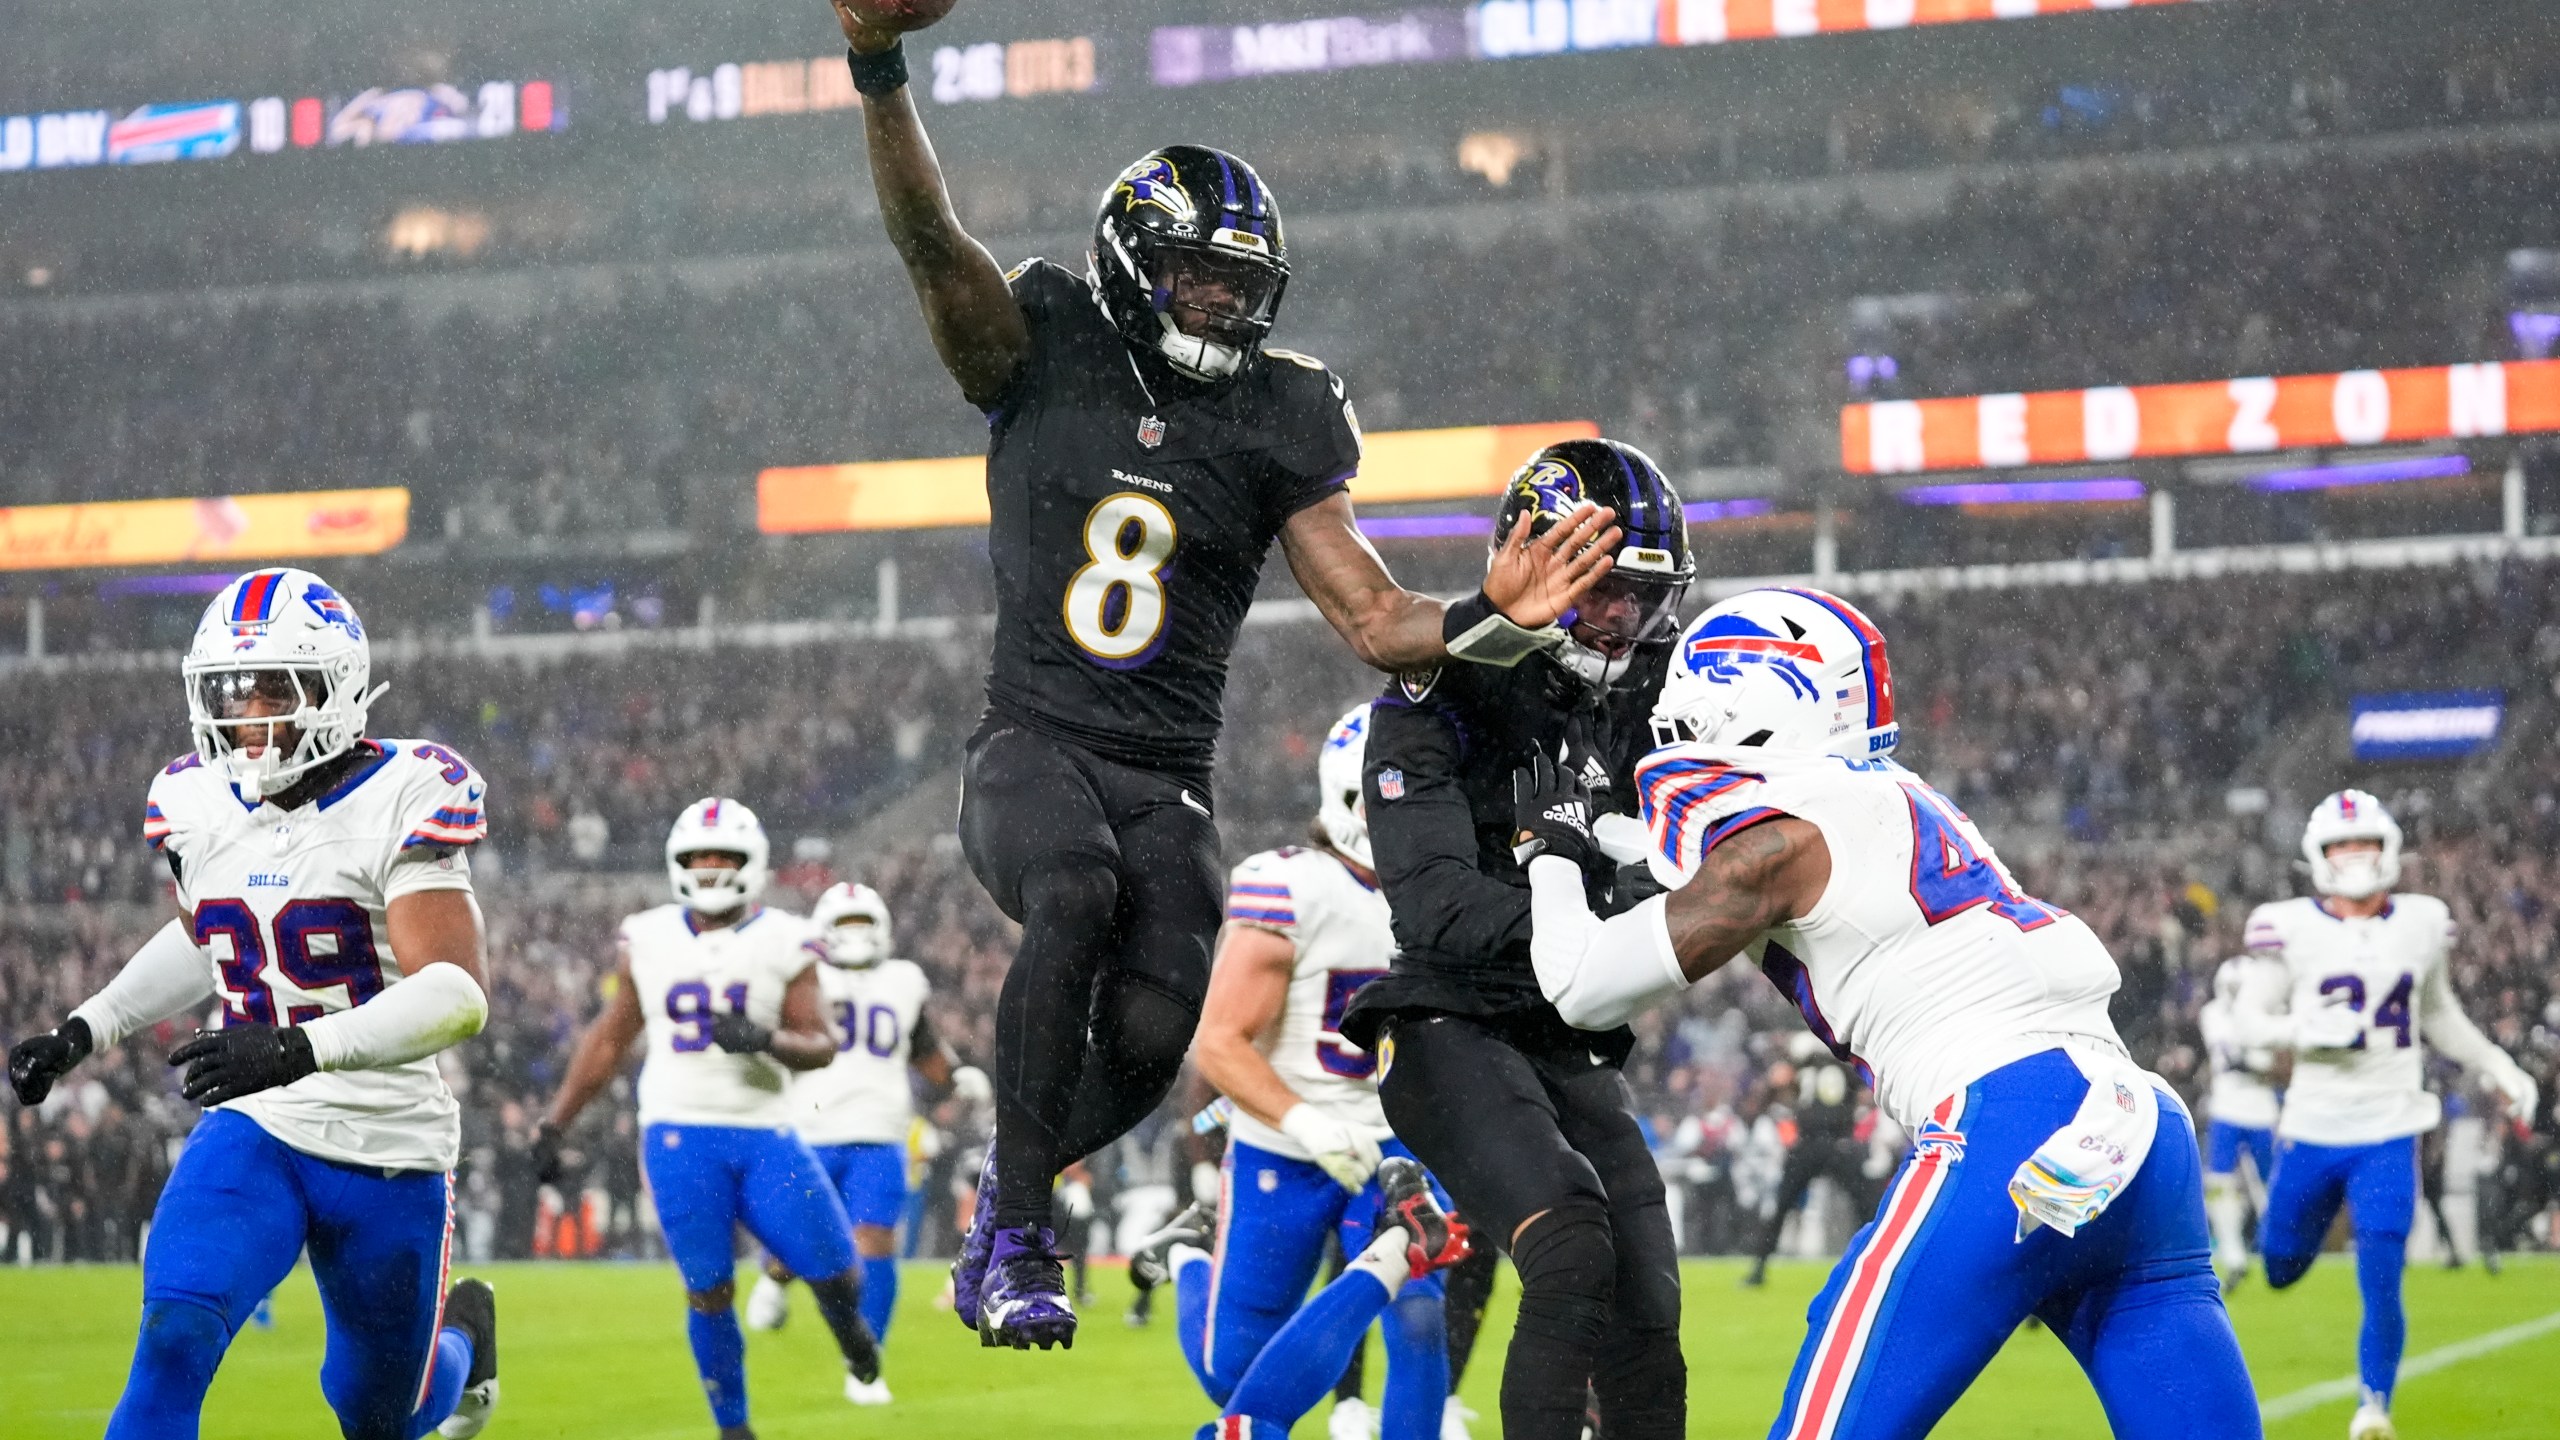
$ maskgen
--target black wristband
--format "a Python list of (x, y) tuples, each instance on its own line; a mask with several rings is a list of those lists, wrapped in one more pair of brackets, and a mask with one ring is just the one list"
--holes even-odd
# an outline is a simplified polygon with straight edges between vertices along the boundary
[(53, 1032), (74, 1047), (74, 1063), (84, 1060), (94, 1052), (95, 1037), (86, 1019), (75, 1015), (67, 1018)]
[(901, 40), (884, 50), (866, 55), (848, 48), (848, 64), (855, 90), (865, 96), (884, 96), (908, 85), (909, 77)]
[(1452, 644), (1498, 614), (1498, 610), (1480, 588), (1474, 595), (1449, 605), (1444, 612), (1443, 637), (1444, 645)]

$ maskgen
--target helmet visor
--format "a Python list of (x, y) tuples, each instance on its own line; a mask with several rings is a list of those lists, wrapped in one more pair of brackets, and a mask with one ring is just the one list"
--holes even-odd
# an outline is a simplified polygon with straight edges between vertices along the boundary
[(1156, 251), (1151, 279), (1157, 309), (1184, 335), (1241, 348), (1250, 346), (1268, 330), (1282, 281), (1281, 271), (1267, 260), (1188, 246), (1159, 246)]
[(1677, 632), (1679, 604), (1685, 593), (1687, 581), (1613, 570), (1587, 592), (1566, 621), (1573, 640), (1611, 658), (1623, 656), (1641, 644), (1667, 640)]
[(319, 708), (325, 698), (325, 681), (317, 671), (283, 667), (211, 670), (191, 677), (194, 701), (203, 717), (231, 747), (255, 750), (267, 747), (290, 751), (299, 737), (299, 727), (289, 722)]

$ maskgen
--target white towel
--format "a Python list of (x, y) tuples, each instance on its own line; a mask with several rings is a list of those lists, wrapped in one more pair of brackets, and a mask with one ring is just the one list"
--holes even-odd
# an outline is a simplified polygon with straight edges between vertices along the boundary
[(2041, 1223), (2069, 1238), (2094, 1219), (2131, 1184), (2146, 1159), (2160, 1124), (2158, 1080), (2123, 1056), (2069, 1045), (2065, 1049), (2087, 1080), (2090, 1088), (2073, 1120), (2055, 1132), (2014, 1172), (2007, 1189), (2020, 1214), (2016, 1238), (2022, 1242)]

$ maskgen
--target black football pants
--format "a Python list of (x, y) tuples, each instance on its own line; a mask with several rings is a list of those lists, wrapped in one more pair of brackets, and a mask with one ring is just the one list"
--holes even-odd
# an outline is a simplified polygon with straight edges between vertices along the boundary
[(1786, 1216), (1802, 1203), (1815, 1179), (1830, 1178), (1841, 1190), (1853, 1214), (1864, 1215), (1875, 1207), (1870, 1195), (1874, 1185), (1864, 1174), (1865, 1146), (1850, 1137), (1803, 1137), (1787, 1154), (1780, 1179), (1766, 1212), (1760, 1217), (1760, 1228), (1753, 1249), (1754, 1275), (1762, 1273), (1777, 1244)]
[(1446, 1188), (1477, 1240), (1510, 1252), (1523, 1286), (1500, 1395), (1505, 1440), (1579, 1440), (1588, 1397), (1595, 1392), (1609, 1440), (1672, 1440), (1685, 1434), (1685, 1370), (1678, 1344), (1679, 1274), (1661, 1175), (1638, 1127), (1625, 1079), (1559, 1021), (1498, 1023), (1445, 1015), (1405, 1015), (1390, 1029), (1381, 1091), (1389, 1124)]
[(997, 1009), (995, 1219), (1000, 1226), (1047, 1225), (1054, 1179), (1064, 1166), (1120, 1138), (1161, 1103), (1179, 1074), (1204, 997), (1225, 892), (1217, 834), (1204, 793), (1174, 778), (1127, 766), (993, 717), (969, 743), (964, 764), (959, 837), (972, 870), (1003, 912), (1025, 927)]

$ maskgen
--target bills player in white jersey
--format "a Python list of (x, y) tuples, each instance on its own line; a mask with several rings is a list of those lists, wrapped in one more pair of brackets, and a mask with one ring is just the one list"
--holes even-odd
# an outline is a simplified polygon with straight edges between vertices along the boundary
[(2418, 1137), (2441, 1123), (2441, 1102), (2424, 1086), (2423, 1045), (2457, 1061), (2504, 1097), (2513, 1120), (2530, 1126), (2538, 1106), (2537, 1084), (2465, 1016), (2451, 990), (2446, 963), (2456, 934), (2448, 906), (2437, 897), (2396, 893), (2403, 833), (2378, 800), (2359, 790), (2327, 796), (2313, 811), (2302, 846), (2316, 895), (2271, 903), (2252, 912), (2245, 936), (2250, 952), (2279, 962), (2257, 975), (2234, 1009), (2246, 1041), (2291, 1047), (2295, 1062), (2277, 1128), (2277, 1154), (2260, 1241), (2270, 1285), (2285, 1289), (2307, 1273), (2342, 1202), (2351, 1213), (2364, 1314), (2358, 1346), (2362, 1401), (2349, 1426), (2352, 1440), (2386, 1440), (2394, 1433), (2388, 1411), (2406, 1335), (2400, 1280), (2418, 1187)]
[[(839, 1053), (831, 1065), (795, 1075), (789, 1092), (794, 1125), (837, 1190), (852, 1223), (862, 1270), (862, 1313), (875, 1338), (885, 1346), (898, 1288), (897, 1228), (908, 1204), (908, 1143), (915, 1116), (911, 1069), (937, 1096), (957, 1090), (977, 1104), (991, 1100), (991, 1082), (974, 1067), (960, 1066), (932, 1028), (924, 1008), (931, 986), (921, 966), (892, 956), (893, 926), (885, 900), (867, 884), (837, 883), (819, 896), (810, 918), (822, 937), (827, 963), (818, 968), (819, 996)], [(791, 1271), (778, 1257), (771, 1257), (749, 1297), (745, 1317), (749, 1329), (777, 1330), (786, 1322)], [(890, 1403), (885, 1379), (867, 1385), (848, 1381), (847, 1398), (864, 1405)]]
[(2243, 995), (2269, 979), (2260, 974), (2278, 963), (2246, 951), (2223, 962), (2215, 973), (2212, 998), (2200, 1009), (2199, 1027), (2210, 1066), (2205, 1186), (2207, 1211), (2215, 1236), (2216, 1266), (2227, 1292), (2247, 1274), (2250, 1261), (2245, 1236), (2246, 1214), (2253, 1198), (2264, 1213), (2264, 1187), (2273, 1170), (2274, 1134), (2280, 1102), (2273, 1075), (2280, 1058), (2274, 1045), (2246, 1043), (2242, 1037), (2252, 1028), (2235, 1013)]
[[(1174, 1281), (1183, 1353), (1223, 1416), (1200, 1430), (1202, 1440), (1284, 1440), (1292, 1424), (1330, 1390), (1373, 1323), (1384, 1314), (1388, 1377), (1381, 1419), (1382, 1440), (1433, 1440), (1440, 1432), (1449, 1384), (1440, 1269), (1466, 1256), (1466, 1232), (1385, 1121), (1376, 1086), (1377, 1058), (1341, 1038), (1342, 1013), (1360, 987), (1386, 973), (1393, 948), (1389, 909), (1372, 869), (1360, 787), (1369, 707), (1362, 705), (1336, 723), (1319, 754), (1316, 846), (1260, 852), (1236, 867), (1194, 1053), (1204, 1076), (1235, 1106), (1216, 1215), (1197, 1205), (1142, 1247), (1131, 1273), (1141, 1285)], [(1349, 1268), (1312, 1299), (1306, 1295), (1330, 1235), (1338, 1237)]]
[(1944, 796), (1889, 758), (1898, 736), (1883, 636), (1853, 605), (1817, 590), (1761, 588), (1710, 607), (1681, 636), (1655, 714), (1659, 747), (1636, 770), (1653, 872), (1672, 891), (1603, 922), (1589, 911), (1577, 865), (1599, 860), (1579, 782), (1550, 763), (1522, 776), (1517, 820), (1532, 859), (1533, 957), (1542, 990), (1573, 1025), (1611, 1029), (1740, 954), (1759, 966), (1841, 1059), (1869, 1073), (1881, 1103), (1916, 1145), (1817, 1299), (1772, 1440), (1882, 1440), (1926, 1434), (2028, 1316), (2043, 1319), (2087, 1371), (2117, 1437), (2252, 1437), (2261, 1433), (2256, 1401), (2213, 1274), (2193, 1124), (2166, 1085), (2131, 1063), (2107, 1016), (2119, 973), (2100, 941), (2078, 918), (2022, 893), (1975, 826)]
[(465, 854), (486, 832), (482, 778), (440, 744), (369, 738), (370, 650), (354, 609), (316, 574), (272, 568), (235, 579), (208, 606), (183, 666), (194, 747), (151, 783), (143, 834), (171, 867), (180, 914), (56, 1030), (13, 1047), (9, 1075), (21, 1103), (34, 1104), (84, 1055), (219, 998), (223, 1019), (173, 1051), (187, 1097), (207, 1107), (159, 1197), (143, 1267), (143, 1314), (128, 1382), (105, 1432), (116, 1440), (195, 1436), (204, 1395), (233, 1336), (307, 1249), (328, 1323), (321, 1387), (347, 1436), (365, 1440), (478, 1435), (497, 1399), (494, 1299), (477, 1279), (447, 1285), (459, 1110), (432, 1057), (481, 1030), (486, 1018), (484, 935)]
[(547, 1182), (557, 1175), (559, 1140), (587, 1104), (612, 1080), (636, 1038), (647, 1037), (637, 1090), (643, 1161), (665, 1242), (687, 1290), (689, 1341), (722, 1440), (750, 1440), (742, 1332), (734, 1311), (733, 1235), (741, 1225), (808, 1282), (846, 1363), (848, 1394), (879, 1381), (878, 1346), (861, 1314), (860, 1279), (850, 1219), (809, 1146), (791, 1129), (790, 1077), (833, 1062), (837, 1047), (821, 1016), (817, 973), (825, 948), (808, 920), (757, 903), (769, 879), (769, 841), (753, 812), (736, 800), (709, 796), (684, 809), (664, 849), (674, 901), (626, 918), (619, 929), (617, 973), (603, 1010), (582, 1035), (563, 1082), (536, 1134), (537, 1168)]

